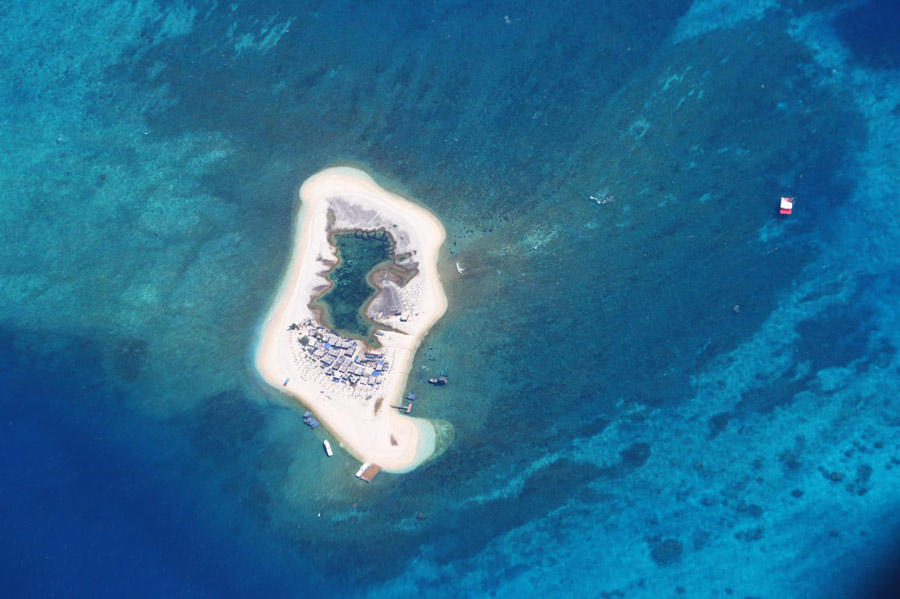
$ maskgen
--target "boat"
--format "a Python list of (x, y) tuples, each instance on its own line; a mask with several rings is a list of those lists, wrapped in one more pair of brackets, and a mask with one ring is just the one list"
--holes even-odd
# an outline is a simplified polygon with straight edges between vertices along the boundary
[(408, 393), (405, 400), (414, 401), (417, 399), (417, 395), (414, 393)]
[(457, 260), (456, 264), (456, 268), (459, 274), (462, 274), (465, 270), (465, 268), (461, 266), (459, 262)]
[(314, 429), (320, 425), (319, 421), (315, 419), (313, 415), (309, 410), (304, 413), (303, 419), (304, 423), (308, 425), (310, 428)]
[(289, 378), (286, 378), (283, 384), (283, 386), (286, 386), (288, 384), (289, 380)]
[(329, 441), (324, 439), (323, 444), (326, 454), (329, 458), (333, 456), (333, 452)]
[(780, 214), (785, 215), (791, 215), (794, 199), (795, 198), (785, 197), (781, 197), (780, 208)]
[(445, 374), (435, 378), (429, 378), (428, 381), (431, 384), (437, 386), (445, 386), (448, 382), (448, 378)]

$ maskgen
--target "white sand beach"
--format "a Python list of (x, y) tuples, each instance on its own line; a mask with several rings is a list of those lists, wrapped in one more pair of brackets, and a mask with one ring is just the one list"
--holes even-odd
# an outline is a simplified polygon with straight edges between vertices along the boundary
[[(429, 328), (446, 312), (447, 300), (437, 274), (437, 256), (446, 235), (440, 221), (425, 208), (381, 188), (368, 174), (355, 168), (337, 167), (323, 170), (306, 180), (300, 189), (301, 207), (291, 261), (280, 291), (264, 325), (256, 355), (256, 367), (265, 382), (297, 399), (338, 439), (344, 448), (363, 462), (371, 462), (390, 472), (408, 472), (427, 460), (435, 450), (435, 430), (430, 421), (406, 415), (391, 407), (399, 405), (415, 352)], [(329, 284), (325, 274), (336, 261), (336, 252), (329, 240), (330, 231), (384, 230), (393, 237), (396, 255), (410, 254), (409, 262), (418, 262), (418, 272), (399, 290), (400, 314), (370, 314), (373, 320), (395, 330), (386, 330), (378, 338), (382, 346), (376, 359), (364, 362), (367, 372), (357, 377), (352, 373), (362, 368), (359, 361), (366, 348), (342, 349), (347, 339), (328, 344), (328, 332), (317, 328), (319, 355), (313, 355), (313, 347), (301, 345), (300, 340), (320, 324), (310, 304)], [(328, 368), (322, 364), (334, 360)]]

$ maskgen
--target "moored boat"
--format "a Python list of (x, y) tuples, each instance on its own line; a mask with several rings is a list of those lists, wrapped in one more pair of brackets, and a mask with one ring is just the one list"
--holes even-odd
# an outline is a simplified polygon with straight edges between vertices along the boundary
[(428, 381), (431, 384), (437, 386), (445, 386), (448, 382), (448, 378), (446, 375), (442, 375), (434, 378), (429, 378)]
[(333, 452), (329, 441), (324, 439), (323, 444), (326, 454), (329, 458), (333, 456)]
[(309, 427), (314, 429), (319, 426), (319, 422), (313, 415), (309, 410), (304, 413), (303, 419), (304, 423), (308, 425)]

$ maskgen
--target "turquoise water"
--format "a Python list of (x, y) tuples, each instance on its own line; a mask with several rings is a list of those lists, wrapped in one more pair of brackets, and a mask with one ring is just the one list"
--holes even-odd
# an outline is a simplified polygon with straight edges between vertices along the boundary
[(390, 240), (382, 237), (365, 238), (346, 233), (334, 235), (334, 243), (338, 253), (338, 265), (327, 275), (333, 286), (319, 299), (325, 308), (323, 315), (326, 325), (340, 332), (371, 340), (374, 323), (364, 315), (363, 308), (378, 290), (369, 282), (369, 275), (375, 267), (391, 259), (392, 252)]
[[(897, 560), (900, 443), (896, 434), (900, 269), (896, 138), (900, 138), (896, 10), (891, 3), (670, 1), (627, 2), (255, 2), (47, 0), (0, 8), (0, 302), (1, 550), (4, 596), (605, 597), (891, 597), (888, 574)], [(442, 220), (448, 235), (440, 266), (450, 306), (416, 357), (410, 380), (418, 415), (452, 422), (454, 442), (439, 459), (408, 475), (381, 475), (369, 486), (352, 478), (358, 464), (339, 448), (329, 461), (321, 453), (324, 431), (305, 428), (301, 409), (260, 384), (250, 363), (256, 334), (286, 266), (301, 181), (328, 165), (351, 162), (363, 166), (385, 187), (418, 200)], [(779, 196), (796, 195), (794, 215), (778, 218)], [(426, 378), (446, 371), (448, 387), (428, 390)]]

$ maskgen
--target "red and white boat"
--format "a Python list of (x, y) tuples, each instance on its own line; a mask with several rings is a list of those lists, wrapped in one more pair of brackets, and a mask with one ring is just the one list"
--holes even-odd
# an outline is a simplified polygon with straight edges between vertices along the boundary
[(792, 213), (793, 204), (794, 198), (786, 197), (781, 197), (780, 208), (780, 214), (784, 215), (788, 215)]

